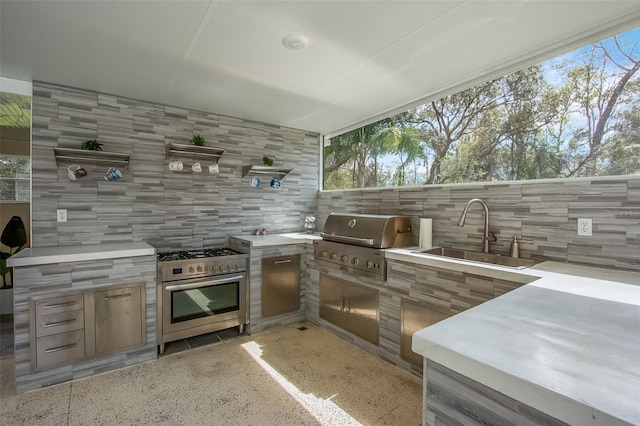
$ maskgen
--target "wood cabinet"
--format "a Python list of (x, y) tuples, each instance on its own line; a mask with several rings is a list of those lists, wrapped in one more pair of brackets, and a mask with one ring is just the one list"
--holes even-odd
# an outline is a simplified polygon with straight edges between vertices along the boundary
[(268, 317), (275, 316), (296, 311), (300, 309), (300, 255), (294, 255), (292, 256), (281, 256), (262, 259), (261, 301), (262, 317)]
[(320, 317), (357, 336), (377, 345), (379, 341), (379, 296), (378, 291), (352, 283), (338, 279), (328, 275), (320, 274)]
[(41, 370), (71, 363), (78, 360), (116, 352), (146, 344), (146, 324), (144, 283), (140, 282), (70, 291), (48, 295), (41, 295), (30, 298), (30, 348), (32, 369)]

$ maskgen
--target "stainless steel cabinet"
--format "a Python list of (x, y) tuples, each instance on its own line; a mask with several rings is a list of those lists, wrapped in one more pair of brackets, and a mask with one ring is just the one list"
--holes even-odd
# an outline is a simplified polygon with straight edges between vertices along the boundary
[(269, 317), (297, 311), (300, 309), (300, 255), (294, 255), (292, 256), (285, 256), (266, 258), (262, 260), (261, 304), (263, 317)]
[(412, 351), (412, 335), (416, 332), (451, 316), (450, 314), (446, 314), (429, 308), (403, 298), (401, 302), (401, 357), (406, 360), (419, 367), (422, 367), (422, 356)]
[(320, 274), (320, 317), (360, 337), (377, 345), (379, 341), (379, 295), (377, 291), (352, 283), (335, 278), (325, 274)]
[(144, 315), (144, 307), (142, 303), (143, 285), (133, 286), (94, 292), (94, 321), (92, 325), (95, 337), (95, 354), (99, 355), (112, 352), (139, 345), (145, 340), (143, 323)]
[(117, 352), (146, 343), (146, 323), (145, 286), (143, 282), (116, 285), (71, 291), (56, 294), (35, 296), (30, 299), (30, 352), (32, 369), (37, 370), (47, 369), (100, 355)]
[(31, 327), (30, 334), (31, 360), (32, 368), (41, 369), (67, 363), (85, 356), (84, 307), (84, 299), (82, 291), (74, 291), (66, 294), (48, 297), (44, 296), (32, 298), (30, 302), (30, 317)]

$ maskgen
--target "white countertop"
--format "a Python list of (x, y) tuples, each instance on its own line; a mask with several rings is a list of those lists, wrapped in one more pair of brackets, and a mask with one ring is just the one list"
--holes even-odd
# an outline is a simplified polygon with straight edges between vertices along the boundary
[(251, 247), (262, 247), (283, 245), (296, 244), (311, 244), (315, 240), (320, 240), (321, 238), (318, 234), (296, 233), (284, 233), (282, 234), (252, 235), (244, 235), (232, 236), (229, 238), (234, 238), (249, 243)]
[[(519, 276), (532, 282), (504, 295), (414, 333), (412, 348), (415, 352), (517, 400), (570, 424), (593, 425), (640, 424), (640, 282), (640, 273), (544, 262), (532, 268), (517, 270), (501, 267), (485, 267), (489, 273), (507, 279)], [(464, 268), (468, 262), (410, 255), (398, 248), (387, 253), (387, 257), (431, 266)], [(472, 265), (470, 272), (479, 274), (484, 266)]]
[(33, 266), (47, 264), (93, 260), (118, 258), (140, 256), (155, 255), (156, 251), (155, 248), (144, 242), (133, 242), (131, 243), (113, 243), (89, 245), (61, 246), (30, 248), (24, 250), (11, 257), (7, 261), (7, 265), (11, 267)]

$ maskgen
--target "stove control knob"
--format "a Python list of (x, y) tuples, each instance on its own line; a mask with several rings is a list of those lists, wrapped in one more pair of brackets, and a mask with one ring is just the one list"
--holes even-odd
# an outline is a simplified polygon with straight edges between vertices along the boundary
[(371, 268), (373, 265), (373, 263), (372, 262), (368, 260), (366, 263), (367, 268)]
[(352, 260), (353, 265), (358, 265), (360, 262), (359, 257), (358, 259), (357, 257)]
[(344, 262), (345, 262), (349, 259), (348, 258), (346, 255), (342, 255), (341, 257), (341, 261)]
[(193, 267), (189, 267), (189, 272), (192, 273), (194, 272), (194, 268)]
[(331, 253), (330, 256), (331, 259), (336, 259), (337, 255), (335, 253)]
[(232, 269), (232, 265), (231, 264), (227, 264), (227, 269), (230, 270)]
[(237, 268), (239, 267), (237, 263), (235, 265), (235, 269), (239, 269)]
[(322, 251), (320, 254), (321, 257), (325, 257), (327, 256), (327, 252), (326, 251)]
[(202, 266), (198, 265), (197, 267), (197, 271), (200, 272), (204, 271), (203, 270)]

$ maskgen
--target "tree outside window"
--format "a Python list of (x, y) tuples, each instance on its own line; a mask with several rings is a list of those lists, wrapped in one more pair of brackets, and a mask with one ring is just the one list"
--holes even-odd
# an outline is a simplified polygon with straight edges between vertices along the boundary
[(640, 174), (640, 30), (636, 29), (496, 79), (332, 138), (324, 147), (324, 189), (339, 189), (453, 183)]

